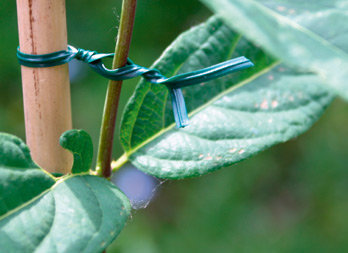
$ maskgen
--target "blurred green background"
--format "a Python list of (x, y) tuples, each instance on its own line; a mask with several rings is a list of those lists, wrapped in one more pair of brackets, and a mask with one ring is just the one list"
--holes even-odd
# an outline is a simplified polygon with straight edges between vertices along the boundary
[[(136, 211), (119, 237), (109, 248), (107, 252), (135, 253), (180, 252), (348, 252), (348, 104), (340, 100), (336, 100), (320, 120), (310, 131), (296, 139), (270, 149), (253, 158), (207, 176), (195, 179), (171, 182), (165, 182), (160, 186), (154, 199), (147, 208)], [(141, 0), (138, 4), (134, 33), (130, 56), (137, 64), (149, 66), (178, 34), (192, 26), (205, 20), (211, 13), (196, 0)], [(15, 54), (18, 43), (15, 0), (1, 0), (0, 5), (0, 131), (11, 133), (25, 139), (20, 73)], [(76, 0), (67, 2), (68, 29), (69, 43), (73, 45), (102, 52), (113, 52), (120, 10), (121, 0), (106, 0), (96, 1)], [(85, 67), (74, 64), (72, 71), (78, 73), (72, 81), (72, 103), (74, 127), (86, 129), (92, 136), (96, 148), (107, 81)], [(137, 80), (127, 81), (123, 87), (121, 103), (123, 107), (134, 88)], [(121, 154), (120, 146), (116, 146), (114, 156), (115, 158)]]

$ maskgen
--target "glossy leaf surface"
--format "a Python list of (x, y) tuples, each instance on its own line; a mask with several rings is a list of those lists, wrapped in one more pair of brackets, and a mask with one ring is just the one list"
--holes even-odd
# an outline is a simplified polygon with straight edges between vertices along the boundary
[(1, 195), (0, 202), (1, 213), (0, 220), (0, 239), (1, 251), (6, 252), (101, 252), (119, 233), (127, 220), (130, 210), (129, 200), (114, 186), (109, 182), (99, 177), (81, 174), (77, 175), (64, 176), (58, 180), (35, 165), (31, 159), (28, 147), (19, 138), (6, 134), (0, 134), (0, 191)]
[(144, 81), (140, 82), (124, 113), (121, 131), (121, 141), (126, 152), (122, 159), (128, 159), (141, 170), (158, 177), (176, 179), (201, 175), (232, 164), (247, 158), (275, 144), (286, 141), (306, 131), (320, 116), (333, 98), (322, 85), (320, 79), (314, 74), (294, 70), (274, 59), (233, 31), (218, 18), (214, 17), (203, 24), (191, 29), (180, 36), (172, 43), (153, 66), (168, 76), (178, 73), (182, 73), (214, 64), (230, 58), (243, 55), (255, 62), (255, 67), (208, 83), (185, 88), (184, 93), (190, 117), (190, 125), (184, 129), (175, 129), (170, 108), (167, 101), (168, 93), (165, 87), (158, 85), (152, 85)]

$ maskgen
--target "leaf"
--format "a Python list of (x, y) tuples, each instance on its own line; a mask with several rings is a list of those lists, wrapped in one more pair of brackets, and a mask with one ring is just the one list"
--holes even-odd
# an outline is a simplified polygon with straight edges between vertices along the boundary
[(334, 0), (330, 1), (322, 0), (261, 0), (257, 1), (253, 0), (201, 0), (216, 13), (222, 16), (230, 26), (238, 31), (255, 43), (259, 44), (270, 53), (281, 60), (285, 63), (298, 68), (316, 73), (340, 95), (347, 100), (348, 98), (348, 86), (346, 81), (348, 78), (348, 25), (348, 5), (346, 0)]
[(32, 199), (33, 198), (54, 185), (55, 181), (50, 175), (42, 170), (32, 161), (28, 147), (17, 137), (7, 134), (0, 133), (0, 210), (0, 216), (1, 216)]
[(88, 172), (91, 166), (93, 157), (93, 145), (92, 140), (89, 134), (83, 130), (79, 130), (73, 129), (65, 132), (61, 135), (60, 140), (60, 145), (64, 148), (72, 152), (74, 157), (74, 161), (72, 171), (72, 173), (77, 173)]
[(255, 67), (205, 84), (185, 88), (184, 93), (190, 117), (190, 126), (183, 129), (174, 129), (171, 110), (168, 110), (168, 92), (165, 87), (141, 81), (129, 102), (123, 116), (121, 131), (121, 142), (126, 152), (113, 167), (118, 167), (128, 159), (141, 170), (157, 177), (176, 179), (202, 175), (243, 160), (267, 148), (295, 137), (304, 132), (317, 120), (332, 100), (332, 95), (323, 87), (315, 74), (301, 72), (291, 69), (265, 54), (261, 49), (250, 43), (234, 32), (218, 18), (214, 17), (203, 24), (189, 30), (178, 37), (153, 66), (168, 76), (178, 72), (185, 72), (204, 67), (237, 56), (243, 55), (255, 62)]
[(84, 174), (65, 176), (56, 181), (56, 179), (35, 165), (31, 159), (28, 147), (19, 138), (6, 134), (0, 133), (0, 191), (1, 195), (0, 202), (1, 211), (0, 218), (0, 243), (2, 252), (101, 252), (119, 234), (127, 219), (130, 212), (130, 204), (127, 198), (118, 189), (105, 179)]

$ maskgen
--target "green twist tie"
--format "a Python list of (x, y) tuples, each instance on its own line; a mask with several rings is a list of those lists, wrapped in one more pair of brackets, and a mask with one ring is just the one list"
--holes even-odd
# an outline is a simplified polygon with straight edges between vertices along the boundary
[(115, 55), (112, 53), (105, 54), (94, 51), (79, 49), (69, 45), (67, 50), (58, 51), (50, 54), (34, 55), (22, 53), (17, 47), (17, 57), (21, 65), (34, 68), (58, 66), (69, 62), (73, 59), (77, 59), (86, 63), (96, 72), (109, 79), (118, 81), (130, 79), (141, 76), (151, 83), (156, 84), (162, 84), (166, 85), (172, 98), (172, 103), (174, 116), (178, 129), (188, 125), (188, 117), (184, 99), (181, 88), (188, 86), (205, 82), (227, 75), (234, 72), (254, 66), (251, 61), (243, 56), (226, 61), (203, 69), (173, 76), (168, 78), (164, 76), (157, 70), (144, 67), (135, 64), (128, 58), (127, 63), (124, 67), (113, 69), (109, 69), (101, 62), (105, 58), (111, 58)]

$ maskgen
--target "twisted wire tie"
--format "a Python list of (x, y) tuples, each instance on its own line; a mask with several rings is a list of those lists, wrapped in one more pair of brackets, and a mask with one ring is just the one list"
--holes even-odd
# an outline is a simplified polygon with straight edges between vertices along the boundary
[(80, 49), (69, 45), (67, 50), (58, 51), (50, 54), (34, 55), (22, 53), (18, 46), (17, 51), (17, 57), (20, 64), (29, 67), (50, 67), (64, 64), (69, 62), (73, 59), (77, 59), (86, 63), (97, 73), (109, 79), (117, 81), (130, 79), (141, 76), (149, 82), (153, 84), (164, 84), (169, 90), (171, 97), (174, 117), (177, 127), (181, 128), (188, 125), (188, 117), (185, 102), (181, 88), (188, 86), (205, 82), (227, 75), (234, 72), (254, 66), (251, 61), (243, 56), (226, 61), (203, 69), (173, 76), (168, 78), (163, 75), (157, 70), (144, 67), (135, 64), (128, 58), (127, 63), (124, 67), (113, 69), (109, 69), (101, 62), (105, 58), (112, 58), (115, 53), (99, 53), (95, 51)]

